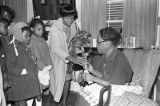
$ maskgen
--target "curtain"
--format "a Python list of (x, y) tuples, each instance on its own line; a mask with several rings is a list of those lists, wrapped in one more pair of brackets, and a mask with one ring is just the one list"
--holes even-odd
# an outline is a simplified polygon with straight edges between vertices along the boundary
[(5, 5), (6, 3), (6, 1), (4, 0), (0, 0), (0, 5)]
[(157, 1), (157, 35), (156, 46), (160, 46), (160, 1), (158, 0)]
[(100, 29), (106, 26), (106, 22), (105, 17), (106, 19), (105, 8), (106, 0), (82, 0), (81, 5), (82, 6), (81, 9), (81, 16), (82, 30), (84, 30), (90, 32), (94, 38), (96, 38)]
[(70, 4), (71, 0), (58, 0), (60, 4)]
[(38, 16), (39, 15), (40, 16), (42, 20), (51, 20), (56, 19), (60, 16), (59, 11), (58, 0), (45, 0), (46, 4), (44, 4), (44, 5), (40, 3), (40, 0), (33, 0), (34, 15), (34, 16)]
[(40, 0), (33, 0), (34, 14), (35, 16), (39, 15), (40, 16), (42, 20), (54, 20), (60, 17), (59, 8), (60, 8), (60, 4), (69, 4), (73, 5), (74, 8), (75, 6), (75, 0), (45, 0), (46, 4), (42, 4), (41, 5)]
[(27, 0), (4, 0), (6, 1), (6, 5), (15, 10), (15, 20), (13, 21), (25, 21), (26, 23), (27, 19)]
[(156, 39), (156, 22), (157, 4), (157, 0), (124, 0), (124, 24), (123, 30), (124, 36), (134, 35), (136, 38), (136, 47), (140, 47), (149, 48), (152, 46), (150, 45), (155, 45)]

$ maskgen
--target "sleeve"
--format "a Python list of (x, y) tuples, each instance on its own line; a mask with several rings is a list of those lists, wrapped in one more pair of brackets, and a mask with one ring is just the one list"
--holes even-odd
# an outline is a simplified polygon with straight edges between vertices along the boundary
[(50, 39), (49, 46), (52, 53), (56, 53), (54, 54), (56, 55), (60, 58), (67, 63), (68, 61), (66, 59), (67, 56), (68, 58), (69, 54), (64, 51), (61, 46), (61, 41), (60, 36), (57, 30), (51, 30), (50, 33)]
[(91, 58), (91, 64), (93, 67), (93, 69), (101, 73), (103, 73), (102, 70), (103, 72), (102, 67), (101, 63), (102, 65), (101, 60), (101, 56), (99, 55), (93, 55)]
[(19, 65), (18, 62), (18, 57), (16, 55), (13, 47), (9, 47), (6, 53), (6, 61), (8, 72), (8, 74), (11, 74), (17, 76), (21, 76), (22, 71), (24, 68), (24, 67)]
[(118, 64), (115, 65), (116, 68), (115, 69), (111, 76), (112, 76), (111, 80), (108, 82), (115, 84), (119, 84), (123, 85), (130, 82), (132, 78), (133, 74), (132, 68), (131, 67), (128, 61), (124, 58), (124, 59), (117, 62)]

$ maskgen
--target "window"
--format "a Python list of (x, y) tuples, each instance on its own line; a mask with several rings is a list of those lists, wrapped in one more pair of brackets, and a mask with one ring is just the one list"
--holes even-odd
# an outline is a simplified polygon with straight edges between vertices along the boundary
[(124, 0), (106, 0), (106, 21), (108, 28), (109, 26), (114, 28), (118, 31), (121, 31), (123, 24), (123, 6)]

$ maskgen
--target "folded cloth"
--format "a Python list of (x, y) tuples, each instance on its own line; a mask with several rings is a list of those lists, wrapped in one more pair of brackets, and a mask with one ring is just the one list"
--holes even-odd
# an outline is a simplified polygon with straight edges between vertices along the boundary
[(50, 78), (49, 71), (51, 70), (52, 66), (50, 64), (49, 66), (45, 66), (41, 72), (41, 69), (38, 73), (38, 76), (40, 83), (41, 84), (45, 86), (49, 85)]
[[(94, 106), (98, 104), (99, 103), (99, 99), (100, 91), (103, 87), (103, 86), (97, 84), (94, 84), (87, 86), (83, 88), (83, 89), (79, 91), (79, 94), (91, 105), (89, 106)], [(111, 101), (112, 99), (112, 98), (117, 96), (121, 96), (126, 92), (130, 92), (140, 95), (142, 92), (142, 87), (140, 86), (136, 86), (120, 85), (111, 85)], [(108, 92), (105, 92), (104, 95), (104, 101), (108, 100), (107, 99)]]

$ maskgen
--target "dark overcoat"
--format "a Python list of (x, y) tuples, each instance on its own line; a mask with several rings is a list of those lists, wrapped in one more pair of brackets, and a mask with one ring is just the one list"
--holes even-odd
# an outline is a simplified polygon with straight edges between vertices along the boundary
[[(11, 88), (8, 89), (7, 92), (8, 101), (18, 101), (32, 98), (36, 96), (40, 95), (40, 86), (38, 78), (38, 74), (37, 71), (36, 66), (31, 57), (31, 54), (29, 49), (24, 44), (17, 41), (16, 44), (16, 48), (18, 52), (18, 56), (16, 56), (16, 51), (13, 44), (10, 44), (6, 53), (6, 60), (8, 71), (8, 77), (10, 84)], [(22, 74), (22, 70), (25, 69), (27, 70), (27, 74), (23, 75)]]

